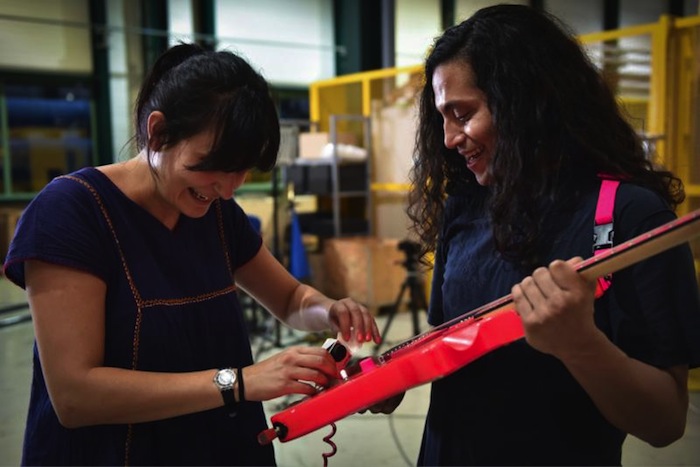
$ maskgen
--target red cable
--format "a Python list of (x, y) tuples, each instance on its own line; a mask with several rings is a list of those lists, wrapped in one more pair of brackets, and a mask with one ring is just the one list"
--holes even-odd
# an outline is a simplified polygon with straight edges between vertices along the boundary
[(322, 454), (324, 467), (328, 467), (328, 458), (329, 458), (336, 454), (337, 450), (337, 446), (331, 439), (335, 434), (337, 430), (335, 423), (330, 423), (331, 431), (328, 435), (323, 438), (323, 441), (330, 445), (332, 449), (331, 451)]

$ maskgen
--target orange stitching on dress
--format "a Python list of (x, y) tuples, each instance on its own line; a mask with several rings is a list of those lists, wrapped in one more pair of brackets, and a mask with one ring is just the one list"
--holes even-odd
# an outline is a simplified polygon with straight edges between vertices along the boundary
[[(59, 176), (79, 183), (88, 189), (95, 199), (107, 223), (118, 250), (123, 269), (128, 281), (137, 309), (133, 335), (132, 352), (132, 369), (137, 369), (140, 332), (144, 308), (158, 306), (173, 306), (191, 303), (197, 303), (235, 292), (237, 288), (235, 282), (228, 248), (226, 244), (223, 223), (223, 216), (219, 199), (215, 204), (217, 212), (218, 230), (220, 241), (224, 252), (226, 265), (232, 280), (232, 284), (223, 289), (201, 295), (176, 299), (160, 299), (142, 300), (134, 281), (109, 214), (101, 199), (99, 194), (90, 183), (72, 175)], [(125, 446), (125, 465), (129, 465), (129, 458), (134, 425), (128, 424)]]
[[(136, 326), (140, 326), (140, 316), (142, 309), (160, 305), (171, 306), (181, 304), (202, 302), (210, 299), (228, 294), (237, 290), (237, 286), (233, 283), (225, 288), (218, 291), (191, 297), (186, 297), (178, 299), (157, 299), (145, 300), (141, 298), (132, 275), (129, 268), (119, 240), (108, 212), (101, 199), (100, 195), (91, 184), (77, 177), (70, 175), (65, 175), (58, 178), (66, 178), (78, 182), (87, 188), (95, 199), (107, 223), (113, 238), (117, 246), (123, 268), (128, 280), (130, 288), (135, 299), (139, 314)], [(218, 228), (218, 232), (225, 258), (226, 266), (233, 281), (234, 275), (232, 271), (230, 257), (228, 249), (226, 245), (224, 228), (223, 227), (223, 217), (220, 200), (216, 200), (215, 204), (217, 212)]]
[(142, 317), (143, 303), (128, 266), (119, 240), (108, 212), (102, 201), (100, 196), (91, 184), (75, 176), (67, 175), (59, 178), (66, 178), (77, 182), (86, 187), (95, 199), (107, 223), (118, 250), (123, 269), (125, 273), (137, 307), (136, 320), (133, 333), (132, 354), (132, 369), (136, 369), (139, 344), (140, 328)]
[(132, 437), (133, 429), (133, 425), (129, 424), (127, 428), (127, 432), (125, 442), (125, 458), (124, 465), (129, 467), (130, 463), (130, 457), (129, 459)]
[(232, 264), (229, 255), (229, 249), (226, 240), (224, 229), (223, 216), (221, 204), (220, 199), (217, 199), (215, 204), (216, 208), (218, 227), (219, 238), (226, 258), (226, 264), (231, 278), (233, 283), (235, 284), (235, 277), (231, 265)]
[(141, 303), (141, 299), (126, 262), (125, 256), (122, 250), (120, 242), (117, 236), (110, 217), (103, 203), (99, 194), (89, 183), (77, 177), (69, 175), (58, 177), (61, 178), (66, 178), (80, 183), (88, 189), (95, 199), (107, 223), (114, 240), (117, 246), (124, 271), (127, 276), (129, 286), (136, 301), (137, 305)]
[(138, 365), (138, 353), (140, 341), (140, 333), (142, 321), (143, 313), (143, 307), (139, 305), (137, 308), (136, 318), (134, 328), (133, 334), (132, 349), (132, 369), (137, 369)]
[(220, 290), (201, 295), (176, 299), (159, 299), (145, 300), (143, 303), (144, 308), (162, 305), (163, 306), (175, 306), (190, 303), (199, 303), (218, 297), (223, 296), (236, 291), (237, 289), (236, 285), (234, 284)]
[[(67, 175), (58, 178), (64, 178), (72, 180), (79, 183), (87, 188), (89, 192), (93, 195), (104, 218), (107, 223), (118, 250), (123, 270), (127, 278), (128, 283), (137, 307), (136, 320), (133, 334), (132, 351), (132, 369), (136, 369), (139, 343), (140, 328), (142, 317), (142, 301), (139, 293), (127, 264), (119, 239), (117, 235), (110, 217), (102, 201), (100, 196), (91, 184), (75, 176)], [(129, 460), (131, 444), (133, 432), (133, 425), (129, 423), (125, 441), (125, 466), (129, 465)]]

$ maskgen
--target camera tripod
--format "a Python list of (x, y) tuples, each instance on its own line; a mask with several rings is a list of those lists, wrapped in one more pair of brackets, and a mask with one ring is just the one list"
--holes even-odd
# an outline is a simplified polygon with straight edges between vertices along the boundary
[(406, 240), (399, 243), (398, 248), (406, 253), (406, 260), (401, 263), (405, 268), (407, 272), (406, 278), (403, 282), (396, 300), (390, 310), (388, 318), (382, 331), (380, 344), (375, 345), (374, 351), (375, 355), (384, 341), (394, 318), (403, 300), (405, 293), (409, 293), (409, 299), (408, 306), (412, 316), (413, 336), (420, 334), (419, 314), (420, 310), (427, 310), (427, 301), (425, 296), (423, 279), (418, 267), (417, 245)]

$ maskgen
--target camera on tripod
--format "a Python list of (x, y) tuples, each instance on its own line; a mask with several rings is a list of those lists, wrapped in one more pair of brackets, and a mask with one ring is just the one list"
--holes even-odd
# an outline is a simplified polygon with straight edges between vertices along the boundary
[(404, 252), (406, 256), (406, 261), (402, 263), (407, 269), (411, 271), (415, 271), (419, 258), (420, 246), (418, 243), (408, 240), (402, 240), (398, 245), (398, 249)]

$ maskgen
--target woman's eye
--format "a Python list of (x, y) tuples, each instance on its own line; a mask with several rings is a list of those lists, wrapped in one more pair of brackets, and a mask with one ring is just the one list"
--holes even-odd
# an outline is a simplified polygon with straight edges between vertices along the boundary
[(463, 122), (467, 121), (469, 117), (469, 114), (465, 113), (464, 114), (458, 115), (456, 113), (455, 117), (458, 121)]

